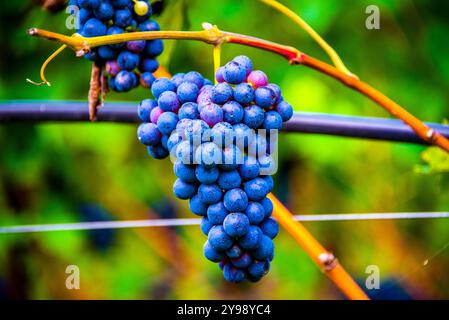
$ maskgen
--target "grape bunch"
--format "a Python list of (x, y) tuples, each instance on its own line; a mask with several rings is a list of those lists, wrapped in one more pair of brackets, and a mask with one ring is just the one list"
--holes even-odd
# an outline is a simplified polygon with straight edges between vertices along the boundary
[(282, 125), (292, 117), (293, 109), (283, 98), (279, 86), (269, 83), (265, 72), (254, 70), (252, 61), (247, 56), (239, 56), (217, 70), (215, 77), (218, 83), (214, 85), (197, 72), (175, 74), (172, 79), (158, 78), (150, 88), (155, 99), (143, 100), (138, 107), (138, 115), (143, 122), (138, 129), (138, 140), (147, 146), (149, 154), (158, 160), (170, 156), (174, 164), (174, 173), (178, 177), (172, 189), (176, 197), (189, 201), (190, 210), (195, 214), (202, 217), (201, 230), (208, 238), (202, 249), (206, 258), (219, 264), (227, 281), (237, 283), (247, 280), (255, 282), (260, 280), (269, 270), (274, 253), (273, 239), (278, 235), (279, 227), (272, 215), (273, 205), (267, 196), (275, 186), (272, 178), (274, 163), (270, 146), (273, 140), (265, 133), (281, 129)]
[[(143, 40), (130, 41), (126, 43), (100, 46), (85, 54), (85, 58), (94, 62), (106, 70), (109, 88), (117, 92), (126, 92), (140, 85), (146, 88), (150, 88), (155, 79), (153, 74), (159, 67), (156, 57), (160, 55), (165, 47), (161, 39), (147, 41)], [(152, 13), (152, 8), (148, 0), (70, 0), (69, 5), (78, 7), (78, 27), (77, 32), (84, 37), (91, 37), (120, 34), (129, 32), (146, 31), (159, 31), (160, 27), (156, 21), (150, 20)]]

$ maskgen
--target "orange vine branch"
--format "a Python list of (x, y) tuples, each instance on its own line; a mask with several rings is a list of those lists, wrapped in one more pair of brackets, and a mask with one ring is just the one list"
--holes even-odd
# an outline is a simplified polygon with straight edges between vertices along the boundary
[(384, 94), (358, 79), (326, 63), (305, 54), (293, 47), (280, 44), (245, 35), (222, 31), (215, 26), (205, 23), (203, 31), (159, 31), (137, 32), (115, 35), (97, 37), (85, 38), (77, 34), (71, 37), (49, 31), (33, 28), (27, 32), (31, 35), (41, 37), (50, 40), (56, 41), (66, 45), (75, 51), (78, 56), (82, 56), (93, 48), (104, 45), (113, 44), (136, 40), (173, 39), (201, 41), (215, 46), (219, 46), (225, 43), (231, 43), (244, 45), (257, 48), (275, 53), (284, 57), (293, 65), (303, 65), (311, 68), (338, 80), (347, 86), (359, 92), (372, 100), (378, 104), (392, 115), (402, 120), (408, 125), (425, 141), (435, 145), (448, 152), (449, 152), (449, 140), (437, 132), (429, 128), (421, 121)]
[(351, 300), (370, 300), (365, 293), (340, 264), (335, 256), (324, 248), (302, 224), (293, 219), (293, 215), (273, 194), (269, 194), (268, 197), (273, 203), (274, 208), (273, 215), (279, 223), (281, 225), (287, 230), (304, 250), (339, 289), (344, 294)]

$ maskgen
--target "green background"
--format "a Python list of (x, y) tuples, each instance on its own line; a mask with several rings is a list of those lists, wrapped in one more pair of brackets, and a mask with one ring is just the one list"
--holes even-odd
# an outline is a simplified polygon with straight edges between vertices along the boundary
[[(248, 299), (338, 299), (343, 297), (283, 229), (276, 240), (276, 255), (269, 275), (258, 284), (231, 285), (224, 282), (220, 270), (201, 255), (204, 238), (197, 226), (175, 229), (144, 229), (99, 233), (77, 232), (0, 236), (0, 296), (4, 298), (195, 299), (241, 298)], [(174, 199), (171, 189), (174, 178), (170, 162), (151, 159), (136, 138), (136, 125), (90, 124), (26, 124), (0, 124), (0, 225), (74, 222), (83, 220), (82, 208), (89, 206), (104, 219), (134, 219), (162, 217), (192, 217), (186, 203)], [(352, 1), (283, 0), (287, 5), (300, 14), (338, 51), (348, 67), (362, 79), (382, 91), (423, 120), (442, 123), (448, 117), (449, 53), (449, 6), (448, 2), (417, 0)], [(440, 211), (449, 211), (447, 156), (422, 146), (289, 133), (279, 140), (280, 160), (275, 193), (296, 214)], [(355, 278), (364, 284), (368, 265), (377, 265), (380, 270), (382, 290), (369, 293), (378, 298), (449, 298), (449, 252), (444, 250), (449, 240), (449, 222), (441, 220), (430, 221), (309, 223), (305, 224), (321, 242), (338, 256), (340, 261)], [(86, 100), (91, 64), (67, 50), (50, 64), (47, 75), (52, 87), (36, 87), (25, 82), (26, 77), (37, 80), (41, 63), (57, 48), (57, 44), (26, 36), (27, 27), (37, 27), (70, 34), (64, 25), (67, 14), (49, 14), (25, 0), (3, 1), (0, 7), (0, 99)], [(247, 34), (290, 45), (328, 62), (327, 57), (313, 41), (291, 21), (256, 0), (234, 1), (172, 0), (158, 20), (163, 29), (199, 30), (203, 21), (214, 23), (224, 30)], [(388, 116), (380, 107), (332, 79), (303, 67), (292, 67), (279, 56), (247, 47), (228, 45), (223, 49), (223, 62), (239, 54), (246, 54), (282, 88), (285, 99), (294, 105), (294, 110), (369, 116)], [(212, 78), (212, 48), (206, 44), (188, 41), (166, 41), (166, 50), (160, 60), (172, 73), (196, 70)], [(65, 289), (66, 265), (78, 265), (81, 271), (81, 291)], [(366, 7), (373, 4), (380, 6), (381, 30), (365, 29)], [(127, 94), (109, 94), (108, 101), (138, 101), (150, 97), (149, 90), (139, 89)], [(103, 237), (108, 245), (98, 248), (94, 240)]]

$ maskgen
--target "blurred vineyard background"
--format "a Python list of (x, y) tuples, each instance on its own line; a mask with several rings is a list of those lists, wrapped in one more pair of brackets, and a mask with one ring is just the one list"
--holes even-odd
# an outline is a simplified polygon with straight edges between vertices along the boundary
[[(0, 236), (0, 298), (199, 299), (241, 298), (256, 299), (329, 299), (343, 298), (284, 230), (276, 240), (276, 254), (270, 275), (258, 284), (232, 285), (225, 283), (217, 266), (202, 257), (202, 246), (205, 239), (197, 227), (90, 232), (69, 232)], [(6, 225), (153, 218), (192, 217), (186, 203), (175, 200), (172, 194), (173, 173), (170, 162), (152, 160), (136, 139), (136, 125), (90, 124), (0, 124), (0, 225)], [(281, 137), (279, 171), (276, 176), (275, 194), (296, 214), (436, 211), (449, 211), (449, 164), (442, 154), (422, 146), (298, 134), (289, 134)], [(351, 70), (426, 121), (442, 122), (449, 117), (449, 18), (449, 2), (419, 0), (347, 1), (283, 0), (321, 33), (336, 49)], [(366, 266), (377, 265), (381, 272), (381, 291), (369, 292), (374, 298), (449, 298), (449, 250), (438, 251), (449, 242), (449, 220), (310, 223), (305, 224), (335, 254), (354, 277), (364, 284)], [(86, 100), (91, 64), (67, 50), (50, 65), (46, 73), (53, 87), (37, 87), (25, 83), (26, 78), (37, 78), (41, 63), (56, 48), (56, 44), (26, 36), (27, 28), (33, 26), (70, 34), (65, 27), (66, 13), (51, 14), (25, 0), (2, 1), (0, 8), (0, 100), (39, 99)], [(231, 1), (171, 0), (158, 20), (163, 29), (198, 30), (206, 20), (225, 30), (248, 34), (291, 45), (320, 58), (328, 59), (316, 45), (290, 21), (255, 0)], [(303, 67), (291, 67), (281, 58), (249, 47), (225, 46), (223, 62), (239, 54), (246, 54), (277, 83), (281, 85), (285, 97), (297, 110), (370, 116), (388, 116), (378, 106), (330, 79)], [(202, 43), (165, 41), (166, 50), (160, 60), (172, 73), (197, 70), (212, 78), (212, 48)], [(65, 267), (71, 264), (79, 265), (81, 272), (81, 290), (68, 291), (65, 287)], [(371, 4), (379, 5), (381, 15), (381, 30), (368, 31), (365, 27), (365, 8)], [(109, 94), (109, 101), (139, 101), (150, 96), (149, 90), (138, 89), (129, 94)], [(431, 257), (429, 264), (424, 268), (423, 261)]]

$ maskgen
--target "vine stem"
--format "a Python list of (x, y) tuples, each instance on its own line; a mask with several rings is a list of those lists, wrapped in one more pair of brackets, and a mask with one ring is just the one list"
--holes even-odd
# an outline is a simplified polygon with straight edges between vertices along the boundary
[(87, 38), (81, 36), (77, 34), (73, 36), (68, 36), (41, 29), (33, 28), (28, 31), (29, 35), (36, 36), (50, 40), (56, 41), (66, 45), (75, 51), (77, 56), (81, 56), (88, 52), (93, 48), (104, 45), (115, 44), (135, 40), (173, 39), (201, 41), (216, 46), (220, 46), (225, 43), (230, 43), (243, 45), (257, 48), (281, 55), (293, 65), (303, 65), (314, 69), (339, 81), (345, 85), (357, 91), (375, 102), (395, 117), (399, 118), (412, 128), (424, 141), (435, 145), (449, 153), (449, 140), (436, 131), (431, 129), (420, 120), (382, 93), (359, 79), (328, 64), (303, 53), (294, 47), (282, 45), (277, 43), (241, 34), (222, 31), (208, 23), (203, 24), (204, 30), (200, 31), (159, 31), (137, 32), (106, 36)]
[(267, 196), (273, 203), (274, 209), (273, 214), (276, 219), (293, 237), (304, 250), (338, 288), (344, 294), (351, 300), (369, 300), (368, 296), (365, 293), (345, 270), (334, 255), (325, 249), (303, 225), (299, 222), (294, 220), (294, 215), (271, 193)]
[(277, 10), (286, 16), (298, 25), (313, 38), (314, 41), (325, 51), (332, 61), (337, 69), (351, 76), (357, 77), (351, 73), (347, 68), (337, 53), (317, 32), (305, 21), (297, 14), (286, 6), (282, 4), (275, 0), (258, 0)]

